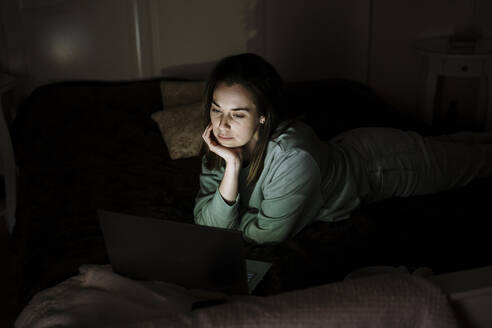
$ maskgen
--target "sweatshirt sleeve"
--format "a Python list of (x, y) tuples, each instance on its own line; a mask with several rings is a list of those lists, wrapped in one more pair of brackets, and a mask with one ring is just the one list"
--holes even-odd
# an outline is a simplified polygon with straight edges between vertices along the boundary
[(238, 224), (238, 200), (239, 194), (233, 205), (226, 204), (219, 191), (219, 186), (224, 174), (224, 170), (210, 170), (205, 167), (203, 158), (202, 163), (202, 168), (200, 176), (200, 188), (195, 200), (194, 215), (195, 224), (226, 228), (237, 228)]
[(319, 166), (309, 153), (296, 149), (285, 156), (277, 163), (271, 167), (271, 172), (262, 187), (264, 198), (260, 205), (259, 210), (244, 213), (241, 218), (240, 227), (246, 237), (259, 243), (272, 242), (279, 242), (284, 240), (301, 230), (305, 226), (313, 221), (323, 203), (320, 187), (321, 181)]

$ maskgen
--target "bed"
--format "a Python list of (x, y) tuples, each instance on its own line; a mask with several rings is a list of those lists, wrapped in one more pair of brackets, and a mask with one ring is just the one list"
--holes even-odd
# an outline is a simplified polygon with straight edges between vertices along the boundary
[[(104, 82), (98, 81), (61, 82), (43, 86), (33, 92), (19, 111), (14, 123), (12, 136), (19, 170), (17, 220), (13, 235), (16, 258), (18, 314), (38, 294), (80, 274), (81, 265), (106, 265), (108, 260), (96, 213), (97, 208), (144, 216), (192, 223), (194, 198), (198, 189), (200, 158), (189, 154), (178, 154), (171, 152), (162, 129), (155, 118), (156, 113), (163, 111), (179, 112), (197, 104), (203, 82), (168, 79), (149, 79), (145, 80)], [(466, 187), (437, 194), (404, 199), (396, 198), (362, 207), (353, 214), (351, 219), (333, 223), (316, 223), (307, 227), (294, 238), (283, 243), (258, 245), (245, 242), (244, 249), (249, 258), (273, 263), (272, 268), (255, 291), (254, 297), (271, 297), (340, 282), (353, 270), (371, 265), (404, 266), (410, 274), (423, 266), (437, 274), (492, 264), (489, 232), (486, 228), (490, 215), (490, 195), (491, 179), (483, 179)], [(345, 79), (327, 79), (323, 80), (286, 83), (286, 92), (289, 114), (300, 116), (325, 140), (347, 129), (365, 126), (384, 126), (416, 130), (424, 134), (439, 134), (444, 132), (424, 124), (389, 105), (363, 84)]]

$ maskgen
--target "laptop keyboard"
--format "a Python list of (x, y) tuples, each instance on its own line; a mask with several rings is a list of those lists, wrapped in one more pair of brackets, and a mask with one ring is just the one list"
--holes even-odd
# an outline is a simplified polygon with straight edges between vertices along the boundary
[(247, 274), (248, 278), (248, 282), (250, 282), (256, 275), (256, 273), (252, 272), (248, 272)]

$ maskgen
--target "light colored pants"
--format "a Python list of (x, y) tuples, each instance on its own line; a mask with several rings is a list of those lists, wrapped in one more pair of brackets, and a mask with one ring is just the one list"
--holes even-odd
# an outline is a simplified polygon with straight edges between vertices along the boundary
[(385, 199), (391, 197), (406, 197), (416, 195), (428, 194), (463, 186), (475, 179), (492, 176), (492, 133), (480, 133), (470, 132), (428, 137), (424, 137), (414, 132), (387, 128), (360, 128), (347, 131), (335, 137), (332, 141), (352, 151), (356, 178), (358, 182), (359, 195), (365, 203)]

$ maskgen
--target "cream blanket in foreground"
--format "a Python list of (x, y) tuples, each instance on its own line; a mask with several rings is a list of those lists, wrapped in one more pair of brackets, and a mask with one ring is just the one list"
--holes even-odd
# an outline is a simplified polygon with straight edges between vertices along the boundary
[(458, 327), (445, 295), (436, 287), (423, 278), (401, 273), (395, 273), (352, 279), (302, 290), (267, 297), (243, 296), (232, 298), (225, 304), (191, 311), (192, 303), (198, 300), (220, 297), (225, 295), (189, 290), (173, 285), (160, 282), (142, 282), (129, 279), (112, 272), (109, 266), (84, 265), (80, 269), (80, 274), (35, 295), (16, 320), (16, 327), (211, 327), (418, 327)]

